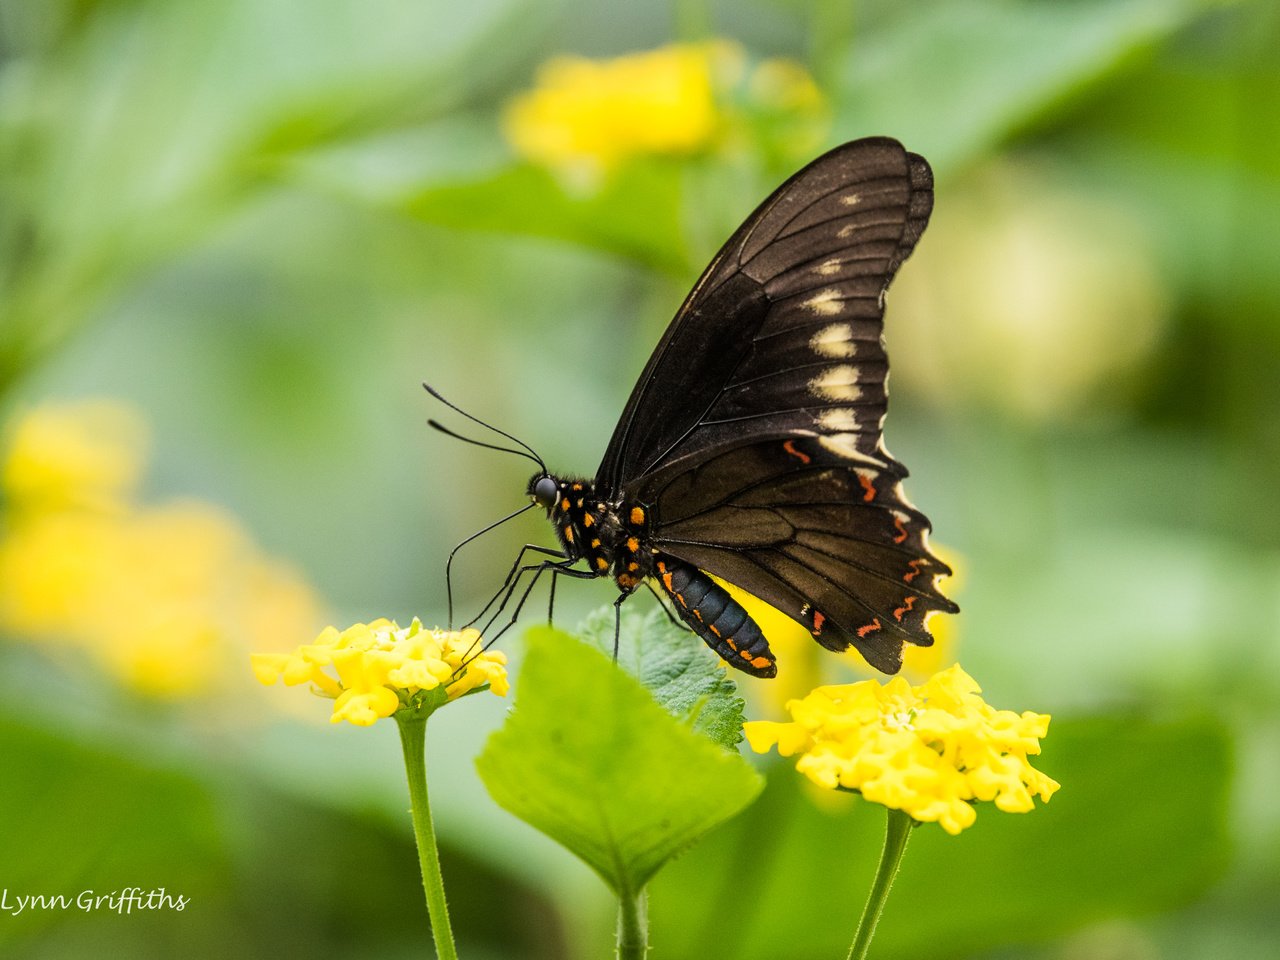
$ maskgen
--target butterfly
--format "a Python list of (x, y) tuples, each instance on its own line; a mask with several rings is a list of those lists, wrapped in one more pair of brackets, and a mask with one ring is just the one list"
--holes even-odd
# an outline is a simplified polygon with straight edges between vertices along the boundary
[(904, 644), (931, 645), (925, 619), (934, 611), (958, 612), (935, 582), (951, 572), (926, 545), (930, 522), (901, 492), (907, 470), (886, 451), (880, 434), (887, 407), (888, 362), (881, 338), (886, 288), (925, 230), (934, 199), (929, 163), (891, 138), (873, 137), (846, 143), (818, 158), (788, 179), (749, 216), (712, 260), (676, 314), (630, 395), (594, 479), (559, 476), (542, 467), (526, 486), (531, 505), (543, 507), (560, 541), (556, 559), (523, 568), (582, 578), (612, 578), (619, 589), (618, 606), (648, 580), (662, 588), (679, 618), (729, 665), (756, 677), (776, 676), (776, 659), (758, 624), (714, 577), (743, 589), (803, 625), (818, 644), (837, 652), (854, 646), (871, 665), (890, 675), (900, 669)]

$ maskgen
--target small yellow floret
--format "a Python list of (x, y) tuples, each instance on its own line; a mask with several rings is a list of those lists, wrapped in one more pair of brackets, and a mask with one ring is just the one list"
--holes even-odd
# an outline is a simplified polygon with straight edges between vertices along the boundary
[(729, 42), (679, 44), (602, 61), (569, 56), (552, 59), (539, 68), (535, 87), (511, 100), (505, 115), (505, 132), (517, 151), (532, 160), (557, 169), (593, 175), (608, 170), (631, 156), (650, 154), (687, 154), (707, 147), (716, 136), (722, 119), (716, 92), (725, 85), (725, 74), (741, 70), (742, 50)]
[(857, 790), (867, 799), (909, 813), (916, 821), (937, 822), (952, 835), (974, 823), (976, 801), (992, 801), (1005, 812), (1031, 811), (1036, 796), (1046, 802), (1060, 785), (1030, 766), (1027, 757), (1038, 753), (1050, 719), (1047, 715), (996, 710), (981, 700), (979, 685), (956, 664), (915, 688), (899, 676), (882, 685), (876, 681), (821, 687), (786, 705), (794, 720), (790, 723), (748, 722), (743, 729), (752, 750), (763, 753), (776, 745), (781, 756), (799, 755), (797, 769), (823, 788)]
[(426, 630), (416, 617), (407, 628), (385, 619), (353, 625), (341, 631), (329, 626), (311, 644), (300, 646), (292, 654), (254, 654), (250, 659), (256, 678), (266, 686), (280, 680), (286, 685), (311, 684), (315, 692), (335, 700), (331, 722), (347, 721), (363, 727), (396, 713), (415, 693), (442, 688), (450, 701), (487, 684), (492, 692), (503, 697), (509, 690), (503, 652), (482, 650), (479, 632), (473, 629), (458, 631)]

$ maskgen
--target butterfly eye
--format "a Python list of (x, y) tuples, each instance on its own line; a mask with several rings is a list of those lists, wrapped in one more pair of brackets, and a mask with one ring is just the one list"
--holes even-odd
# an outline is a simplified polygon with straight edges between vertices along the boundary
[(531, 493), (535, 501), (549, 511), (553, 508), (558, 499), (559, 492), (557, 483), (550, 476), (542, 476), (534, 485)]

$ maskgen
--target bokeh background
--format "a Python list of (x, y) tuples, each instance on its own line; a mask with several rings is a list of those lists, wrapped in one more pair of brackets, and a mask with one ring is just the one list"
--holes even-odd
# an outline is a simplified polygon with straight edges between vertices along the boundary
[[(894, 369), (887, 444), (913, 471), (908, 488), (958, 572), (953, 589), (964, 610), (917, 673), (960, 659), (993, 704), (1054, 714), (1041, 766), (1065, 785), (1047, 808), (1017, 819), (987, 811), (964, 837), (916, 840), (876, 946), (881, 956), (1131, 960), (1276, 956), (1280, 894), (1280, 269), (1280, 16), (1274, 4), (1170, 0), (582, 2), (3, 0), (0, 4), (0, 396), (6, 421), (0, 549), (0, 886), (10, 896), (160, 888), (192, 899), (183, 913), (0, 912), (0, 953), (7, 957), (421, 956), (429, 950), (394, 731), (326, 726), (327, 702), (254, 684), (245, 654), (303, 644), (323, 625), (388, 616), (445, 620), (444, 560), (451, 545), (522, 504), (528, 461), (459, 444), (426, 428), (430, 416), (480, 434), (423, 393), (421, 380), (534, 446), (554, 469), (591, 474), (634, 379), (678, 303), (722, 238), (779, 180), (826, 147), (866, 134), (893, 135), (931, 160), (938, 180), (934, 221), (890, 293), (886, 334)], [(780, 766), (747, 831), (728, 828), (679, 860), (654, 886), (655, 956), (818, 957), (847, 944), (874, 860), (879, 816), (817, 803)], [(507, 705), (475, 697), (433, 719), (428, 763), (456, 925), (466, 957), (594, 958), (607, 950), (613, 905), (590, 871), (491, 804), (471, 762)], [(456, 561), (458, 610), (475, 612), (525, 541), (551, 542), (543, 521), (527, 515), (472, 544)], [(784, 696), (860, 669), (779, 638), (785, 682), (750, 689), (753, 716), (777, 716)], [(606, 585), (566, 583), (556, 603), (564, 624), (614, 596)], [(862, 816), (868, 825), (857, 845), (834, 844), (835, 824)], [(848, 869), (855, 887), (832, 887), (831, 868)]]

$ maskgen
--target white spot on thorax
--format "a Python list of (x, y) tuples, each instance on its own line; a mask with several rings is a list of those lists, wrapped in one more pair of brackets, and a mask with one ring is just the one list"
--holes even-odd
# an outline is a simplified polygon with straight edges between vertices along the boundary
[(810, 392), (817, 396), (827, 399), (849, 401), (857, 400), (861, 395), (861, 389), (857, 384), (857, 368), (847, 363), (828, 368), (820, 375), (809, 381)]
[(852, 325), (848, 323), (835, 323), (820, 329), (810, 340), (810, 346), (820, 355), (833, 358), (849, 358), (854, 356), (856, 352), (856, 346), (852, 340)]

